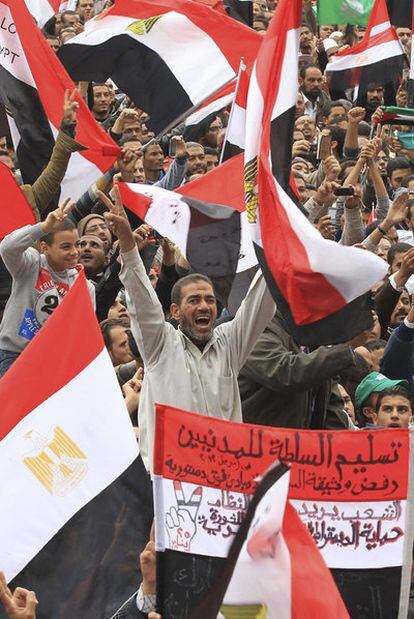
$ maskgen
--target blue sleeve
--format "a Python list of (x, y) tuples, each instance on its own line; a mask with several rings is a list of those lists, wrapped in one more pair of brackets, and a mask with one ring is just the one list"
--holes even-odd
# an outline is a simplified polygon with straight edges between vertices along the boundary
[(381, 370), (389, 379), (406, 379), (409, 383), (411, 392), (414, 392), (414, 385), (413, 381), (414, 369), (414, 330), (407, 327), (402, 323), (391, 335), (386, 347), (384, 353), (381, 363)]

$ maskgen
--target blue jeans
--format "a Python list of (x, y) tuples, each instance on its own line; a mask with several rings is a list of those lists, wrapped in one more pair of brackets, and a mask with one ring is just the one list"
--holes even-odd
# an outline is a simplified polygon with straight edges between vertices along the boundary
[(0, 349), (0, 379), (4, 375), (18, 357), (20, 353)]

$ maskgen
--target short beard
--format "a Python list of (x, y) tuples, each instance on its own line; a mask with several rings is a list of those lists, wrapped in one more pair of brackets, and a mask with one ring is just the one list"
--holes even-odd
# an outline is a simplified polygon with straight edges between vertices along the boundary
[(185, 318), (181, 317), (179, 325), (182, 332), (192, 341), (196, 344), (204, 344), (208, 342), (211, 338), (213, 333), (213, 327), (207, 332), (205, 334), (201, 334), (192, 327)]

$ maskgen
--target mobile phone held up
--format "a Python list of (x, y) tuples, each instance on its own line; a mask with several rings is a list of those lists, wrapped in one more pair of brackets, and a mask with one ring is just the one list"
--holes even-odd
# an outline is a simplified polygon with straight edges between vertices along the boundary
[(342, 196), (347, 197), (354, 196), (354, 188), (352, 187), (339, 187), (334, 190), (334, 195), (338, 197)]
[(170, 158), (174, 158), (176, 155), (176, 150), (177, 144), (175, 139), (170, 139), (169, 144), (169, 150), (168, 154)]

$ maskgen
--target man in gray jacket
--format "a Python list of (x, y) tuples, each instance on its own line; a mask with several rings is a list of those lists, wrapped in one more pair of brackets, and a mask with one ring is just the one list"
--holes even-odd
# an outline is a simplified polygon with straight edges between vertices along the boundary
[(210, 280), (199, 274), (194, 274), (176, 283), (172, 292), (171, 314), (179, 324), (178, 330), (165, 321), (163, 309), (146, 273), (121, 202), (119, 191), (115, 190), (115, 206), (101, 193), (101, 198), (111, 212), (106, 216), (109, 226), (119, 239), (123, 266), (120, 275), (126, 289), (128, 310), (131, 320), (131, 329), (144, 361), (145, 371), (140, 401), (138, 417), (140, 431), (140, 453), (147, 468), (152, 469), (155, 427), (155, 403), (165, 404), (226, 420), (242, 422), (241, 404), (237, 382), (238, 374), (259, 336), (274, 315), (276, 308), (261, 272), (255, 277), (241, 306), (232, 321), (213, 329), (217, 314), (216, 298)]

